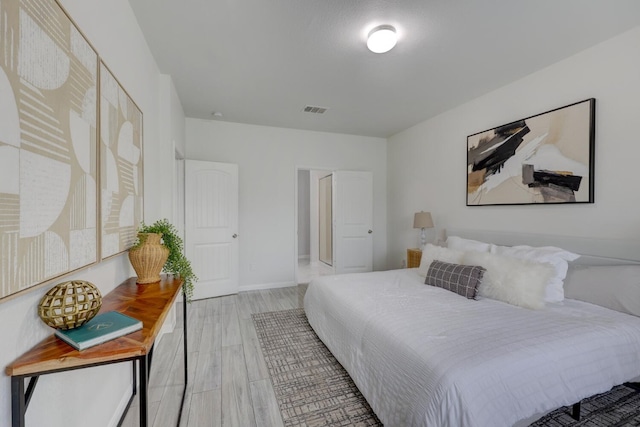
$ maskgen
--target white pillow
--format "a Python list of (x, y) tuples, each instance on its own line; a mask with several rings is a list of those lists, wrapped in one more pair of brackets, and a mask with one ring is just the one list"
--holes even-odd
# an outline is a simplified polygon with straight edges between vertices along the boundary
[(564, 293), (563, 282), (567, 274), (568, 266), (567, 261), (572, 261), (580, 257), (580, 255), (555, 247), (550, 246), (542, 247), (533, 247), (524, 245), (509, 247), (503, 246), (491, 245), (491, 253), (509, 257), (519, 259), (540, 263), (548, 263), (552, 265), (554, 269), (554, 273), (547, 284), (545, 292), (545, 302), (561, 302), (564, 298)]
[(537, 263), (511, 258), (489, 253), (473, 252), (465, 252), (462, 263), (469, 265), (478, 265), (484, 267), (486, 271), (478, 288), (478, 295), (498, 300), (514, 305), (534, 309), (542, 309), (545, 304), (544, 298), (546, 285), (553, 272), (553, 267), (548, 264)]
[(640, 265), (625, 265), (623, 266), (583, 266), (571, 269), (565, 281), (565, 291), (566, 297), (591, 303), (617, 311), (640, 317)]
[(423, 277), (426, 277), (429, 268), (431, 263), (436, 260), (453, 264), (461, 264), (464, 252), (455, 250), (444, 247), (436, 246), (432, 244), (426, 244), (423, 249), (418, 274)]
[(446, 243), (448, 248), (465, 252), (467, 251), (488, 252), (490, 251), (491, 246), (490, 244), (474, 240), (467, 239), (456, 236), (448, 237)]

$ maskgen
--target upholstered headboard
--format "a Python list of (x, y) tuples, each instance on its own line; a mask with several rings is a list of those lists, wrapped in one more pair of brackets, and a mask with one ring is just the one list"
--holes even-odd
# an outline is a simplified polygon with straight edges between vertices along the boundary
[(540, 246), (555, 246), (583, 255), (577, 260), (573, 262), (576, 264), (601, 265), (609, 265), (640, 264), (640, 240), (604, 239), (551, 235), (483, 230), (476, 230), (453, 228), (447, 228), (443, 237), (454, 236), (507, 246), (521, 245)]

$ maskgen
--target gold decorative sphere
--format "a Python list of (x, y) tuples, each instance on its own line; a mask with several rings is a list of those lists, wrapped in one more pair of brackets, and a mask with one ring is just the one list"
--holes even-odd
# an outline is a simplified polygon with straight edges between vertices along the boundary
[(100, 309), (102, 302), (102, 296), (98, 288), (90, 282), (79, 280), (74, 280), (61, 283), (53, 287), (43, 296), (38, 306), (38, 315), (47, 325), (57, 329), (72, 329), (80, 326), (88, 321), (96, 315)]

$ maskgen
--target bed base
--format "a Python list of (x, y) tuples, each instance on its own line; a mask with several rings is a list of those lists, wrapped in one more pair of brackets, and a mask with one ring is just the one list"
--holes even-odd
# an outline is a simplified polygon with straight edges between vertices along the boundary
[[(581, 415), (580, 416), (581, 408), (581, 403), (579, 402), (575, 403), (572, 407), (571, 415), (576, 421), (580, 421)], [(630, 382), (622, 384), (624, 385), (636, 391), (636, 392), (640, 392), (640, 382)]]
[(635, 390), (636, 392), (640, 392), (640, 382), (627, 382), (629, 383), (625, 383), (624, 385)]
[(581, 408), (581, 403), (579, 402), (577, 403), (575, 403), (572, 408), (571, 417), (575, 419), (576, 421), (580, 421), (581, 415), (580, 416)]

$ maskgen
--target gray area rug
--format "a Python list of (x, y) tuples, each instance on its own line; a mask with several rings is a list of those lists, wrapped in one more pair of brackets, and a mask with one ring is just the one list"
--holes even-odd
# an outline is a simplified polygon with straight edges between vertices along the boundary
[[(300, 309), (254, 314), (252, 316), (285, 426), (319, 427), (324, 426), (382, 426), (379, 421), (347, 373), (317, 336), (307, 321), (304, 310)], [(608, 392), (582, 401), (581, 420), (576, 422), (570, 415), (571, 407), (560, 408), (535, 422), (531, 427), (579, 427), (640, 426), (640, 394), (627, 386), (619, 386)]]
[(381, 426), (381, 424), (347, 373), (317, 336), (307, 321), (303, 308), (282, 311), (254, 314), (252, 316), (265, 360), (271, 379), (285, 427), (296, 426), (312, 427), (333, 426)]

